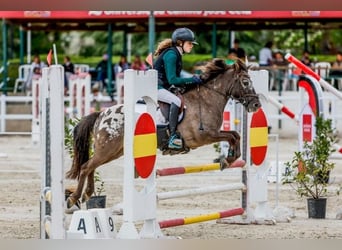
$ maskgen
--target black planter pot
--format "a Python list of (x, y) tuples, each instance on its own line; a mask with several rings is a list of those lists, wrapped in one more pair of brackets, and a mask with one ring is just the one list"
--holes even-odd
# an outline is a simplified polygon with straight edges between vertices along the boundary
[(106, 196), (104, 195), (102, 196), (92, 196), (86, 203), (86, 207), (87, 209), (96, 208), (105, 208), (106, 206)]
[(308, 213), (308, 217), (310, 218), (321, 219), (325, 219), (326, 213), (326, 198), (312, 199), (314, 198), (309, 198), (307, 199)]

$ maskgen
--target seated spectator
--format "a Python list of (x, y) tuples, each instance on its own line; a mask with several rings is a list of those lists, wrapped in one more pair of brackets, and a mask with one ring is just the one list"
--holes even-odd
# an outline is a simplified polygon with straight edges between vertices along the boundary
[(114, 71), (116, 76), (117, 82), (118, 93), (121, 93), (118, 95), (120, 95), (119, 97), (121, 101), (119, 102), (123, 103), (124, 92), (123, 77), (123, 72), (131, 67), (127, 61), (126, 55), (122, 54), (120, 56), (119, 62), (117, 62), (114, 66)]
[(332, 67), (330, 71), (330, 76), (337, 76), (342, 77), (342, 51), (338, 51), (336, 55), (336, 59), (335, 62), (332, 63)]
[(125, 70), (130, 68), (130, 66), (128, 62), (127, 61), (126, 55), (122, 54), (120, 56), (119, 62), (117, 62), (114, 66), (114, 71), (116, 76), (121, 73), (125, 71)]
[(274, 87), (278, 87), (280, 90), (282, 87), (282, 83), (284, 82), (285, 74), (287, 69), (286, 67), (288, 64), (284, 57), (282, 52), (280, 51), (276, 51), (274, 54), (273, 64), (274, 70)]
[(302, 55), (301, 62), (305, 65), (311, 68), (315, 67), (314, 66), (314, 62), (311, 60), (310, 56), (310, 52), (307, 50), (305, 50)]
[(336, 55), (336, 59), (335, 62), (332, 63), (332, 66), (328, 77), (332, 79), (332, 83), (334, 86), (336, 88), (341, 90), (342, 88), (342, 51), (338, 51)]
[(133, 61), (131, 65), (131, 68), (135, 70), (147, 70), (147, 67), (143, 60), (141, 59), (140, 55), (136, 54)]
[(277, 51), (274, 53), (274, 57), (273, 64), (276, 66), (287, 66), (288, 64), (288, 63), (285, 59), (283, 53), (281, 51)]
[(37, 54), (35, 55), (34, 55), (32, 64), (31, 65), (32, 69), (28, 77), (28, 79), (26, 83), (25, 84), (24, 88), (24, 92), (31, 91), (32, 85), (32, 81), (33, 79), (41, 77), (42, 72), (42, 68), (46, 66), (46, 65), (43, 61), (42, 63), (38, 54)]

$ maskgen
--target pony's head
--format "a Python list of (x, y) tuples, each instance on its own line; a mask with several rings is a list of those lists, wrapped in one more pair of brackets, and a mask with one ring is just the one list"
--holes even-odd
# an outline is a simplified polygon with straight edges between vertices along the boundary
[(208, 84), (214, 84), (215, 91), (220, 92), (226, 96), (234, 99), (241, 103), (245, 107), (248, 112), (254, 112), (258, 110), (261, 106), (260, 102), (259, 97), (256, 93), (254, 88), (250, 77), (248, 73), (248, 69), (246, 65), (242, 60), (238, 59), (236, 61), (233, 65), (227, 65), (223, 59), (216, 58), (206, 64), (202, 68), (202, 73), (201, 77), (204, 82), (208, 82)]

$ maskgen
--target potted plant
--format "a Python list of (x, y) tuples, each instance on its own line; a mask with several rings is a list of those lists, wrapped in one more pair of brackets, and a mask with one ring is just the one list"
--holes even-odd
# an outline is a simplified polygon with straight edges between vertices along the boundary
[[(105, 191), (104, 182), (101, 177), (99, 172), (95, 171), (94, 175), (94, 179), (95, 189), (93, 194), (90, 198), (86, 203), (86, 205), (87, 209), (94, 208), (105, 208), (106, 204), (106, 195), (102, 195)], [(81, 119), (75, 118), (73, 119), (71, 118), (67, 120), (65, 128), (65, 137), (64, 141), (66, 149), (68, 152), (71, 158), (73, 157), (73, 137), (72, 133), (73, 129), (79, 121)], [(90, 155), (92, 155), (94, 150), (90, 149), (91, 150)], [(68, 192), (68, 195), (70, 195), (70, 192)]]
[(306, 141), (303, 144), (303, 150), (294, 152), (294, 155), (291, 161), (285, 163), (286, 169), (282, 180), (284, 184), (288, 183), (294, 188), (299, 196), (303, 197), (307, 197), (308, 214), (309, 218), (325, 218), (328, 189), (327, 188), (329, 184), (329, 175), (331, 171), (336, 165), (328, 159), (335, 150), (333, 146), (336, 140), (336, 136), (332, 127), (332, 119), (325, 119), (321, 116), (317, 116), (315, 125), (316, 129), (316, 134), (312, 142), (310, 143)]

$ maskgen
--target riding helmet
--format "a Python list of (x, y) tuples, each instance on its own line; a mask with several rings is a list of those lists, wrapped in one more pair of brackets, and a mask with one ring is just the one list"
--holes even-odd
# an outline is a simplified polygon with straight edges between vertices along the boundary
[(178, 41), (177, 40), (185, 41), (189, 41), (193, 43), (194, 44), (198, 45), (198, 43), (196, 42), (194, 33), (189, 29), (187, 28), (177, 28), (172, 34), (172, 41), (174, 44)]

